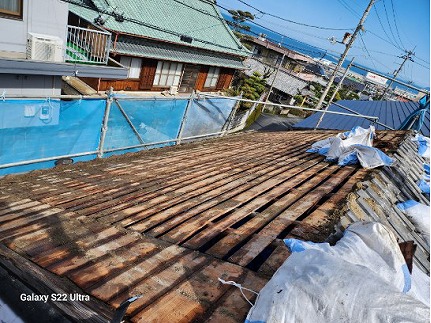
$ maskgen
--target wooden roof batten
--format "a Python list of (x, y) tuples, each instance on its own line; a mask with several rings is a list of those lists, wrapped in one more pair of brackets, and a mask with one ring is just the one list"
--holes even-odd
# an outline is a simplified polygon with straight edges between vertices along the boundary
[[(185, 145), (135, 153), (24, 174), (4, 177), (0, 181), (0, 266), (34, 289), (36, 293), (76, 293), (90, 296), (90, 302), (52, 303), (70, 320), (79, 320), (86, 313), (89, 322), (105, 321), (112, 318), (113, 310), (131, 296), (143, 295), (129, 306), (126, 318), (132, 322), (165, 321), (242, 322), (250, 306), (236, 287), (219, 284), (218, 278), (234, 281), (258, 292), (289, 255), (281, 239), (292, 237), (319, 242), (326, 239), (339, 219), (334, 211), (344, 205), (349, 195), (370, 172), (355, 166), (342, 167), (324, 162), (323, 157), (305, 152), (306, 147), (318, 140), (335, 135), (335, 131), (293, 131), (276, 133), (244, 133)], [(404, 158), (404, 146), (397, 147), (408, 133), (403, 131), (383, 131), (378, 133), (378, 141), (386, 152)]]

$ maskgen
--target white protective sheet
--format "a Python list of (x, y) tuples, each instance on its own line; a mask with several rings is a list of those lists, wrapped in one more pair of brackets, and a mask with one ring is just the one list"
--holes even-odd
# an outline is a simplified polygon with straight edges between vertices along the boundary
[(425, 305), (416, 295), (420, 289), (415, 287), (411, 295), (405, 294), (410, 290), (411, 278), (395, 237), (383, 224), (372, 222), (360, 222), (351, 225), (346, 231), (344, 236), (334, 247), (326, 243), (318, 244), (287, 238), (286, 243), (293, 253), (277, 271), (272, 278), (260, 292), (255, 304), (248, 313), (246, 322), (271, 322), (276, 323), (291, 322), (318, 323), (327, 322), (356, 322), (360, 323), (387, 322), (429, 322), (429, 305)]
[(425, 205), (413, 200), (408, 200), (405, 202), (397, 204), (397, 207), (404, 212), (414, 225), (417, 231), (420, 233), (430, 247), (430, 206)]
[(418, 143), (418, 151), (419, 155), (429, 160), (430, 158), (430, 138), (418, 134), (417, 133), (413, 139), (411, 140)]
[(372, 147), (375, 130), (374, 126), (371, 126), (366, 129), (359, 127), (355, 127), (350, 131), (337, 134), (337, 136), (328, 138), (314, 143), (306, 152), (313, 152), (321, 154), (325, 156), (327, 161), (337, 161), (340, 166), (360, 163), (363, 168), (373, 168), (386, 165), (388, 166), (392, 164), (393, 160), (378, 149)]

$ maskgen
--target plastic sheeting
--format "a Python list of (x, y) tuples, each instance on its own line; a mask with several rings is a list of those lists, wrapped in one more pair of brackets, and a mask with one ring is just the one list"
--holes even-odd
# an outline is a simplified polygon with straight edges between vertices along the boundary
[(223, 128), (228, 120), (230, 114), (236, 103), (236, 99), (206, 98), (204, 99), (194, 99), (188, 110), (183, 132), (182, 137), (186, 138), (189, 137), (220, 132)]
[(430, 138), (418, 134), (417, 133), (413, 139), (411, 140), (418, 143), (418, 151), (419, 155), (427, 159), (430, 159)]
[(372, 147), (374, 135), (375, 135), (374, 127), (372, 125), (367, 129), (359, 127), (354, 127), (351, 131), (340, 133), (336, 136), (321, 140), (313, 144), (311, 148), (306, 151), (309, 152), (318, 153), (325, 156), (327, 161), (334, 162), (338, 162), (338, 165), (343, 166), (360, 163), (363, 168), (373, 168), (386, 165), (386, 166), (390, 166), (394, 161), (380, 150)]
[[(101, 100), (62, 101), (58, 100), (7, 100), (0, 103), (0, 146), (1, 150), (0, 159), (0, 165), (17, 162), (66, 155), (83, 153), (96, 151), (99, 143), (101, 122), (104, 113), (105, 101)], [(35, 169), (54, 166), (54, 161), (29, 165), (0, 170), (1, 175)], [(87, 157), (82, 159), (93, 158)]]
[[(82, 155), (72, 157), (74, 161), (90, 160), (97, 157), (106, 105), (106, 99), (78, 100), (8, 100), (0, 101), (0, 165), (61, 156)], [(108, 126), (103, 149), (103, 157), (111, 155), (174, 144), (180, 137), (204, 136), (224, 131), (236, 99), (215, 98), (196, 99), (189, 105), (189, 99), (140, 99), (115, 96), (112, 102), (108, 120)], [(55, 160), (22, 165), (0, 168), (0, 175), (22, 172), (37, 169), (53, 167)], [(129, 148), (137, 145), (148, 145), (140, 148)], [(181, 127), (183, 123), (183, 130), (180, 134)]]
[(286, 243), (293, 253), (278, 270), (267, 284), (260, 292), (255, 304), (248, 314), (246, 322), (272, 322), (276, 323), (299, 322), (311, 323), (318, 322), (370, 322), (429, 322), (429, 304), (422, 303), (425, 295), (417, 295), (423, 288), (410, 285), (422, 281), (417, 279), (412, 280), (394, 234), (381, 223), (360, 222), (351, 225), (346, 231), (342, 239), (333, 247), (326, 243), (316, 244), (288, 238)]
[(415, 226), (415, 229), (420, 233), (427, 243), (429, 248), (430, 244), (430, 207), (413, 200), (408, 200), (404, 202), (397, 204), (397, 207), (404, 212), (405, 212), (408, 217)]
[[(174, 141), (177, 139), (182, 119), (189, 100), (153, 100), (149, 101), (133, 100), (125, 100), (118, 100), (119, 107), (114, 100), (112, 104), (108, 122), (108, 130), (104, 146), (104, 150), (119, 148), (143, 144), (162, 142), (170, 140)], [(138, 137), (122, 112), (121, 109), (123, 110), (139, 135)], [(142, 141), (139, 140), (139, 136)]]
[(418, 183), (418, 185), (422, 193), (430, 194), (430, 164), (424, 164), (423, 167), (424, 172), (422, 176), (422, 178)]

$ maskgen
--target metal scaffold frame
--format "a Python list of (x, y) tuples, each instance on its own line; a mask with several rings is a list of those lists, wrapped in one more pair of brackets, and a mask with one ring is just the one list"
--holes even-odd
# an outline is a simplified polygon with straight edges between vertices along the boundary
[[(118, 97), (110, 90), (105, 95), (97, 96), (66, 95), (52, 96), (49, 99), (86, 100), (106, 100), (105, 110), (100, 130), (100, 139), (97, 151), (90, 151), (72, 154), (62, 155), (8, 163), (0, 165), (1, 169), (63, 159), (95, 155), (99, 158), (103, 157), (105, 153), (109, 153), (144, 148), (153, 147), (168, 144), (178, 145), (185, 141), (191, 141), (202, 138), (206, 138), (225, 135), (237, 131), (238, 129), (232, 131), (231, 124), (237, 113), (240, 102), (248, 102), (256, 104), (265, 104), (264, 101), (249, 100), (239, 97), (229, 97), (204, 93), (197, 94), (193, 93), (188, 97), (173, 98), (137, 97)], [(188, 100), (189, 101), (184, 111), (176, 138), (166, 140), (151, 142), (145, 142), (132, 122), (120, 103), (119, 99), (126, 101), (128, 100), (133, 101), (137, 100), (146, 101)], [(236, 100), (220, 131), (213, 132), (184, 137), (184, 128), (189, 116), (190, 109), (194, 106), (194, 102), (204, 101), (211, 98), (216, 99)], [(105, 148), (105, 142), (108, 131), (108, 123), (111, 112), (112, 103), (115, 103), (140, 144), (134, 145), (129, 145), (116, 148)], [(290, 105), (270, 103), (271, 105), (283, 108), (294, 109), (345, 116), (349, 116), (359, 118), (363, 118), (387, 128), (393, 130), (392, 128), (379, 122), (377, 117), (360, 114), (338, 104), (336, 104), (351, 113), (328, 111)], [(8, 97), (7, 100), (26, 99), (47, 99), (46, 97), (24, 97)]]

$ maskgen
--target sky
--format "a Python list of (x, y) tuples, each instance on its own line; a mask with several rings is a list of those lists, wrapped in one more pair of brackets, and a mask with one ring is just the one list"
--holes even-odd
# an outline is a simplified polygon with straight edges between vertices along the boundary
[[(402, 57), (409, 49), (416, 54), (412, 56), (413, 62), (407, 61), (398, 76), (402, 80), (424, 87), (430, 87), (430, 0), (376, 0), (364, 24), (364, 30), (356, 39), (346, 58), (350, 59), (354, 56), (356, 62), (376, 70), (386, 75), (392, 75), (399, 67), (403, 60)], [(345, 50), (345, 45), (337, 43), (333, 44), (327, 38), (334, 37), (341, 42), (345, 32), (353, 32), (371, 0), (218, 0), (217, 4), (228, 9), (248, 11), (255, 15), (255, 22), (287, 36), (324, 49), (330, 53), (339, 55)], [(288, 22), (272, 16), (277, 16), (297, 23)], [(299, 24), (313, 25), (321, 28), (308, 27)], [(339, 29), (343, 30), (328, 30), (320, 27)], [(256, 8), (263, 12), (257, 11), (249, 6)]]

